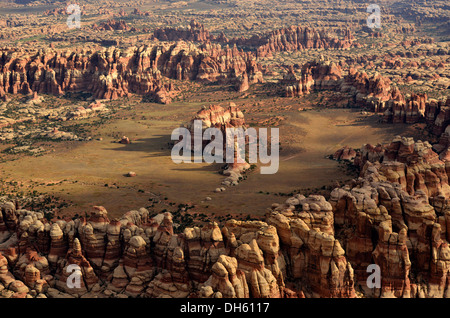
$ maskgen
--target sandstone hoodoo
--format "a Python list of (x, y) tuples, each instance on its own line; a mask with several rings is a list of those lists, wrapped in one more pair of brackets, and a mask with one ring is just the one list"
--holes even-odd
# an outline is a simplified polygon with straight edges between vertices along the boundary
[[(92, 51), (83, 49), (80, 53), (67, 51), (60, 52), (53, 50), (40, 50), (35, 52), (0, 50), (0, 97), (6, 98), (8, 94), (31, 94), (35, 92), (42, 94), (64, 95), (66, 91), (89, 91), (96, 99), (116, 99), (128, 96), (132, 93), (152, 96), (157, 102), (170, 103), (179, 92), (168, 79), (187, 80), (195, 80), (205, 82), (230, 82), (239, 86), (239, 91), (247, 90), (249, 84), (259, 83), (263, 81), (261, 70), (253, 55), (239, 50), (235, 47), (223, 47), (218, 44), (207, 44), (198, 46), (181, 41), (174, 44), (134, 47), (122, 50), (113, 47), (99, 51)], [(243, 85), (241, 78), (246, 78), (247, 84)]]
[(106, 22), (104, 22), (99, 25), (100, 26), (95, 25), (94, 24), (93, 29), (101, 31), (123, 30), (125, 31), (130, 29), (130, 28), (126, 22), (122, 20), (117, 21), (113, 20), (109, 20)]
[(214, 42), (223, 44), (236, 45), (243, 47), (250, 47), (256, 50), (257, 57), (270, 57), (277, 52), (292, 52), (313, 49), (347, 49), (351, 47), (354, 37), (349, 29), (342, 30), (333, 30), (334, 36), (330, 35), (328, 30), (293, 25), (289, 27), (276, 30), (259, 35), (255, 35), (248, 37), (237, 37), (227, 38), (223, 32), (218, 35), (214, 35), (209, 32), (204, 25), (193, 19), (187, 27), (177, 28), (172, 28), (168, 27), (154, 30), (153, 36), (160, 41), (190, 41), (204, 43), (209, 43)]
[(257, 53), (259, 57), (271, 56), (274, 52), (287, 51), (299, 51), (309, 49), (347, 49), (352, 45), (351, 41), (353, 40), (350, 30), (346, 30), (342, 39), (332, 37), (324, 30), (318, 30), (310, 27), (292, 26), (291, 27), (277, 30), (269, 34), (264, 40), (268, 42), (258, 47)]
[[(450, 216), (441, 209), (450, 193), (446, 162), (440, 160), (429, 144), (406, 138), (397, 138), (379, 150), (371, 145), (364, 145), (353, 160), (361, 169), (360, 177), (350, 186), (334, 189), (329, 200), (319, 195), (294, 195), (281, 205), (275, 203), (262, 221), (245, 221), (229, 220), (220, 227), (214, 221), (202, 227), (189, 227), (179, 234), (175, 234), (171, 213), (165, 213), (163, 218), (151, 218), (148, 210), (143, 208), (126, 213), (122, 218), (110, 220), (104, 207), (94, 207), (91, 216), (69, 220), (48, 221), (42, 212), (21, 209), (9, 202), (2, 204), (0, 225), (2, 273), (0, 278), (4, 291), (15, 297), (25, 297), (32, 294), (42, 297), (58, 297), (98, 295), (102, 297), (136, 296), (205, 297), (357, 297), (356, 290), (362, 290), (368, 297), (444, 297), (447, 287), (445, 272), (436, 272), (432, 264), (439, 262), (445, 267), (449, 239), (444, 229), (449, 226)], [(382, 273), (382, 289), (367, 289), (365, 283), (368, 264), (380, 265)], [(81, 267), (82, 283), (79, 288), (68, 288), (66, 282), (68, 276), (65, 269), (70, 263)], [(225, 124), (209, 110), (201, 114), (212, 120), (212, 124)], [(317, 261), (324, 266), (316, 267)]]
[[(244, 134), (247, 128), (245, 122), (244, 115), (240, 109), (234, 103), (230, 103), (228, 107), (224, 109), (220, 106), (212, 105), (205, 107), (197, 113), (191, 121), (186, 124), (186, 128), (190, 131), (191, 135), (192, 150), (195, 146), (195, 122), (201, 122), (201, 133), (203, 137), (205, 131), (209, 128), (216, 128), (222, 133), (223, 151), (223, 162), (227, 162), (226, 169), (223, 173), (224, 175), (228, 176), (223, 182), (224, 185), (236, 185), (242, 176), (241, 173), (250, 167), (250, 164), (244, 158), (238, 159), (241, 154), (240, 147), (245, 147), (248, 143), (248, 138), (244, 136), (243, 144), (239, 144), (238, 136), (235, 138), (233, 134), (234, 128), (239, 129), (243, 129)], [(227, 144), (230, 148), (229, 140), (232, 138), (236, 140), (233, 143), (233, 162), (228, 162), (226, 157), (227, 155)], [(202, 152), (211, 141), (209, 140), (202, 140)], [(228, 134), (232, 132), (232, 136)]]
[(154, 37), (161, 41), (178, 41), (183, 40), (183, 41), (206, 42), (210, 42), (213, 38), (203, 24), (200, 23), (195, 20), (192, 20), (187, 28), (180, 28), (176, 29), (167, 27), (162, 29), (156, 29), (153, 33)]
[[(449, 6), (446, 0), (412, 1), (303, 1), (294, 0), (224, 1), (87, 1), (78, 4), (44, 0), (0, 0), (0, 298), (184, 298), (182, 306), (165, 306), (165, 311), (205, 313), (264, 311), (252, 304), (269, 304), (271, 298), (450, 298), (450, 85)], [(227, 306), (212, 307), (211, 299), (255, 299), (226, 302)], [(274, 313), (271, 303), (267, 312)]]
[(302, 66), (301, 74), (298, 76), (294, 73), (294, 69), (290, 65), (288, 72), (279, 83), (285, 86), (285, 97), (297, 97), (308, 94), (315, 90), (330, 90), (338, 88), (342, 77), (342, 71), (341, 66), (324, 59), (322, 56), (320, 59), (306, 64)]
[(371, 111), (383, 114), (383, 121), (391, 123), (403, 123), (412, 124), (422, 122), (426, 122), (431, 133), (439, 137), (450, 122), (450, 116), (447, 110), (450, 102), (448, 97), (440, 100), (428, 99), (427, 94), (405, 94), (396, 86), (392, 86), (389, 79), (377, 73), (371, 76), (363, 71), (358, 71), (350, 67), (346, 76), (340, 64), (332, 63), (321, 57), (317, 60), (306, 63), (302, 66), (300, 74), (296, 74), (292, 65), (290, 65), (287, 72), (278, 82), (284, 89), (284, 97), (300, 97), (315, 91), (332, 91), (340, 94), (340, 99), (348, 101), (345, 104), (351, 107), (365, 108)]

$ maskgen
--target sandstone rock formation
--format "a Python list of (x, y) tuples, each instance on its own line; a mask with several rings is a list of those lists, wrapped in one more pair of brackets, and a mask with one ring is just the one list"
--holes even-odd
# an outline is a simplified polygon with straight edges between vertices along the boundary
[[(242, 129), (243, 134), (247, 128), (246, 126), (243, 113), (234, 103), (230, 103), (228, 107), (225, 109), (217, 105), (211, 105), (197, 112), (193, 119), (184, 126), (191, 132), (191, 138), (192, 148), (194, 151), (195, 141), (195, 121), (201, 121), (201, 134), (203, 136), (208, 128), (214, 128), (219, 129), (222, 134), (223, 152), (223, 162), (228, 162), (228, 169), (224, 171), (224, 175), (230, 176), (226, 181), (233, 182), (237, 182), (239, 178), (239, 173), (246, 169), (248, 169), (250, 166), (241, 155), (240, 149), (241, 149), (243, 143), (248, 144), (248, 137), (239, 135), (236, 133), (236, 138), (232, 135), (235, 133), (234, 129)], [(227, 158), (227, 148), (234, 148), (233, 159), (232, 157), (233, 162), (229, 162)], [(202, 140), (202, 152), (209, 143), (210, 145), (210, 140)]]
[[(428, 143), (398, 137), (387, 145), (363, 145), (352, 162), (360, 168), (360, 176), (343, 187), (334, 189), (328, 201), (320, 195), (295, 195), (282, 204), (274, 204), (267, 213), (264, 221), (245, 221), (229, 220), (221, 226), (213, 221), (201, 227), (188, 227), (180, 234), (175, 233), (171, 214), (167, 212), (151, 219), (148, 210), (142, 209), (127, 212), (122, 218), (110, 220), (104, 207), (94, 207), (90, 216), (69, 220), (47, 221), (43, 213), (21, 209), (11, 202), (2, 203), (0, 218), (0, 285), (3, 297), (215, 297), (357, 297), (363, 295), (367, 297), (448, 297), (449, 228), (450, 222), (447, 159), (441, 160)], [(366, 283), (367, 269), (370, 264), (378, 265), (381, 272), (381, 288), (370, 288)], [(70, 276), (69, 265), (78, 265), (81, 280), (78, 287), (72, 288), (67, 283)], [(227, 125), (222, 116), (215, 116), (211, 109), (201, 115), (213, 125)]]
[(108, 20), (107, 22), (103, 22), (99, 25), (93, 24), (92, 28), (97, 31), (104, 31), (123, 30), (130, 30), (130, 28), (127, 23), (123, 20), (115, 21), (117, 20)]
[[(6, 203), (1, 216), (16, 215), (15, 230), (4, 226), (1, 231), (3, 239), (0, 245), (2, 268), (0, 279), (2, 286), (16, 296), (77, 297), (91, 297), (95, 295), (103, 297), (141, 296), (150, 297), (186, 297), (194, 294), (201, 297), (290, 297), (303, 295), (303, 291), (296, 291), (284, 286), (292, 254), (286, 254), (282, 251), (276, 223), (231, 221), (221, 230), (216, 223), (211, 223), (202, 228), (186, 228), (183, 234), (174, 234), (171, 214), (166, 212), (160, 223), (148, 217), (148, 210), (130, 211), (119, 220), (109, 220), (105, 208), (95, 206), (91, 217), (53, 223), (47, 221), (41, 213), (18, 209)], [(71, 279), (69, 265), (78, 265), (81, 285), (72, 287), (66, 282)], [(39, 245), (32, 244), (31, 237), (37, 236)], [(339, 293), (321, 295), (347, 296)], [(22, 280), (27, 287), (21, 287)]]
[[(435, 136), (440, 137), (450, 123), (450, 97), (444, 100), (428, 99), (427, 94), (404, 94), (397, 86), (393, 86), (388, 78), (377, 73), (369, 76), (366, 72), (349, 67), (347, 75), (340, 64), (332, 63), (322, 57), (312, 62), (305, 63), (301, 68), (300, 74), (296, 74), (292, 65), (288, 69), (287, 73), (278, 81), (283, 90), (283, 95), (287, 97), (299, 97), (315, 91), (331, 90), (340, 94), (340, 99), (345, 100), (349, 107), (365, 108), (371, 111), (383, 114), (383, 121), (393, 123), (404, 123), (411, 124), (423, 122), (427, 123), (427, 130)], [(443, 135), (439, 153), (448, 146)]]
[(204, 26), (204, 25), (194, 20), (192, 20), (187, 28), (180, 28), (176, 29), (168, 27), (154, 30), (153, 35), (156, 38), (161, 41), (184, 41), (205, 42), (209, 42), (215, 38), (210, 35), (208, 30)]
[[(113, 47), (99, 51), (83, 50), (79, 52), (48, 50), (41, 50), (34, 52), (4, 49), (0, 50), (0, 98), (6, 98), (8, 93), (13, 94), (31, 94), (35, 92), (42, 94), (62, 95), (67, 91), (89, 91), (98, 99), (116, 99), (133, 93), (152, 96), (157, 102), (170, 103), (172, 98), (177, 95), (178, 91), (168, 79), (220, 82), (230, 81), (235, 85), (239, 82), (239, 78), (246, 76), (249, 84), (263, 81), (260, 68), (252, 54), (240, 51), (236, 48), (222, 47), (217, 44), (213, 45), (207, 44), (197, 46), (183, 42), (172, 44), (155, 45), (151, 47), (132, 47), (123, 51)], [(240, 90), (246, 90), (241, 86)]]
[(345, 49), (351, 47), (352, 36), (350, 30), (347, 29), (342, 39), (334, 38), (329, 35), (325, 30), (318, 30), (310, 27), (294, 26), (277, 30), (276, 30), (268, 34), (264, 40), (266, 42), (257, 49), (258, 57), (271, 56), (273, 52), (288, 51), (296, 51), (314, 48), (315, 49)]
[(228, 38), (222, 33), (216, 36), (211, 34), (204, 25), (194, 20), (185, 28), (167, 28), (156, 29), (153, 34), (155, 38), (161, 41), (193, 41), (203, 43), (209, 43), (214, 42), (223, 44), (236, 45), (243, 47), (252, 47), (256, 49), (258, 58), (263, 57), (271, 57), (273, 53), (286, 51), (289, 52), (311, 49), (346, 49), (352, 46), (353, 37), (349, 29), (342, 30), (344, 32), (337, 31), (341, 38), (331, 36), (327, 31), (309, 27), (297, 26), (292, 26), (276, 30), (259, 35), (253, 35), (250, 37), (240, 37)]
[[(435, 245), (445, 249), (449, 238), (439, 229), (447, 226), (448, 213), (447, 209), (449, 193), (447, 168), (447, 161), (440, 160), (438, 154), (433, 151), (429, 143), (419, 141), (415, 142), (410, 138), (397, 137), (390, 144), (376, 147), (365, 144), (357, 154), (354, 162), (361, 167), (361, 174), (352, 187), (334, 189), (331, 195), (330, 202), (333, 207), (336, 225), (343, 228), (354, 227), (355, 231), (345, 237), (347, 257), (354, 266), (357, 279), (367, 295), (378, 297), (445, 297), (446, 283), (443, 283), (445, 274), (431, 270), (439, 257), (437, 247), (434, 260), (430, 256)], [(367, 276), (366, 269), (369, 264), (379, 264), (381, 272), (381, 290), (369, 290), (363, 281)]]

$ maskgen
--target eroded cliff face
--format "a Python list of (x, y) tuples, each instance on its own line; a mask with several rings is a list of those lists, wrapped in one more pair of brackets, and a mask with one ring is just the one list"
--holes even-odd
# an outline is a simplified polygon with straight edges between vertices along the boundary
[(257, 57), (270, 57), (277, 52), (289, 52), (300, 51), (310, 49), (347, 49), (351, 47), (354, 39), (349, 29), (342, 30), (338, 30), (339, 37), (332, 37), (326, 30), (306, 26), (294, 25), (258, 35), (254, 35), (247, 37), (228, 38), (222, 33), (216, 36), (211, 34), (204, 25), (194, 20), (185, 28), (163, 28), (154, 30), (153, 36), (160, 41), (191, 41), (203, 43), (217, 43), (250, 47), (255, 48)]
[[(145, 208), (128, 212), (119, 219), (110, 220), (104, 207), (94, 207), (90, 217), (71, 220), (47, 221), (42, 212), (21, 209), (11, 202), (2, 203), (0, 219), (0, 285), (2, 297), (94, 297), (360, 297), (449, 297), (450, 250), (449, 245), (450, 213), (448, 202), (450, 191), (446, 158), (442, 161), (428, 143), (400, 137), (385, 146), (364, 145), (354, 158), (354, 164), (361, 167), (360, 177), (344, 187), (334, 189), (329, 200), (319, 195), (295, 195), (282, 204), (275, 204), (268, 210), (263, 221), (244, 221), (230, 220), (221, 225), (212, 222), (200, 227), (189, 227), (177, 235), (170, 212), (152, 219)], [(367, 268), (371, 264), (377, 264), (381, 270), (381, 288), (370, 289), (366, 284)], [(81, 270), (81, 284), (73, 289), (67, 283), (71, 273), (68, 267), (74, 263)]]
[[(283, 97), (299, 97), (309, 94), (314, 91), (323, 91), (328, 90), (338, 93), (341, 100), (346, 101), (344, 105), (357, 108), (363, 108), (383, 115), (382, 120), (389, 123), (404, 123), (411, 124), (424, 122), (431, 134), (440, 137), (450, 123), (450, 97), (443, 100), (429, 99), (426, 93), (418, 94), (404, 94), (397, 86), (393, 86), (388, 78), (377, 73), (369, 76), (364, 70), (359, 70), (352, 67), (347, 68), (338, 63), (333, 63), (321, 57), (318, 59), (304, 64), (301, 68), (301, 73), (295, 74), (293, 66), (289, 67), (287, 73), (278, 81), (283, 90)], [(444, 147), (448, 143), (447, 138), (441, 142)]]
[(161, 41), (177, 41), (181, 40), (185, 41), (206, 42), (214, 41), (215, 37), (211, 35), (204, 25), (200, 23), (195, 20), (191, 20), (191, 21), (187, 28), (169, 28), (169, 27), (157, 29), (153, 31), (153, 36), (157, 39)]
[(304, 64), (301, 69), (301, 74), (298, 76), (294, 74), (293, 67), (289, 68), (288, 72), (279, 83), (285, 86), (285, 96), (290, 97), (296, 97), (311, 93), (312, 91), (331, 90), (341, 93), (343, 97), (348, 98), (348, 105), (352, 107), (369, 107), (374, 111), (380, 111), (384, 109), (385, 102), (391, 100), (395, 94), (394, 90), (390, 85), (390, 80), (376, 73), (370, 77), (366, 72), (357, 70), (351, 67), (344, 72), (342, 65), (338, 63), (331, 62), (322, 57), (318, 59)]
[[(144, 209), (127, 213), (122, 219), (109, 221), (105, 209), (97, 207), (90, 218), (47, 223), (42, 213), (17, 209), (7, 202), (3, 208), (1, 253), (2, 271), (0, 278), (6, 297), (58, 297), (103, 295), (107, 296), (188, 297), (251, 297), (264, 298), (294, 297), (314, 294), (301, 290), (311, 287), (315, 296), (332, 297), (354, 297), (351, 265), (346, 261), (343, 250), (332, 235), (310, 228), (301, 218), (294, 220), (277, 211), (272, 211), (267, 221), (229, 221), (221, 228), (214, 222), (201, 227), (188, 228), (181, 234), (173, 234), (171, 214), (167, 212), (159, 224), (148, 216), (148, 211)], [(72, 289), (67, 284), (71, 271), (67, 269), (73, 263), (81, 268), (81, 285)], [(322, 202), (331, 214), (331, 205), (322, 198), (314, 198), (309, 201)], [(10, 288), (22, 282), (27, 290), (21, 293)], [(298, 287), (289, 280), (291, 273), (295, 279), (301, 279)], [(283, 231), (287, 236), (280, 239), (278, 231)], [(14, 222), (10, 223), (12, 215), (16, 217)], [(16, 231), (9, 230), (15, 227)]]
[(342, 80), (342, 67), (338, 64), (322, 59), (320, 59), (312, 62), (306, 63), (302, 66), (301, 74), (298, 76), (295, 74), (292, 66), (289, 68), (287, 74), (279, 81), (284, 87), (286, 97), (297, 97), (308, 94), (315, 90), (337, 90)]
[(238, 90), (245, 91), (251, 83), (262, 82), (262, 73), (252, 54), (240, 51), (236, 48), (223, 47), (218, 44), (206, 44), (199, 46), (180, 41), (174, 44), (167, 43), (153, 46), (132, 47), (126, 50), (111, 48), (93, 52), (85, 50), (78, 52), (50, 50), (33, 52), (20, 51), (6, 48), (0, 51), (0, 97), (6, 99), (8, 94), (30, 94), (34, 92), (45, 94), (62, 95), (67, 91), (84, 91), (92, 93), (94, 98), (101, 99), (116, 99), (133, 93), (152, 96), (160, 103), (169, 103), (178, 91), (169, 79), (184, 80), (194, 80), (212, 82), (230, 82), (236, 86)]
[[(414, 95), (406, 100), (402, 93), (396, 87), (392, 87), (388, 78), (384, 77), (377, 73), (370, 76), (364, 71), (355, 69), (351, 67), (345, 70), (341, 64), (332, 62), (321, 57), (314, 61), (306, 63), (302, 66), (300, 75), (296, 75), (292, 67), (289, 68), (287, 74), (278, 82), (285, 87), (285, 97), (297, 97), (308, 94), (314, 91), (330, 90), (341, 94), (342, 98), (348, 101), (347, 105), (351, 107), (367, 108), (375, 112), (386, 112), (386, 121), (416, 123), (420, 116), (420, 111), (424, 114), (425, 106), (424, 102), (420, 103), (427, 96), (418, 95)], [(410, 107), (411, 111), (399, 118), (398, 114), (395, 120), (389, 117), (389, 113), (393, 107)], [(410, 114), (413, 107), (417, 113)]]
[(347, 258), (354, 266), (356, 276), (361, 282), (367, 277), (366, 268), (371, 263), (378, 264), (381, 268), (382, 286), (380, 290), (367, 291), (371, 295), (383, 297), (448, 297), (448, 268), (445, 254), (448, 247), (449, 238), (447, 232), (449, 221), (448, 199), (450, 194), (448, 182), (447, 159), (441, 161), (428, 142), (415, 142), (410, 138), (397, 137), (387, 146), (364, 145), (353, 161), (361, 167), (361, 177), (354, 182), (356, 186), (333, 190), (330, 200), (335, 214), (335, 224), (343, 228), (350, 224), (356, 224), (356, 231), (347, 237), (346, 248)]
[(345, 30), (343, 37), (339, 38), (332, 37), (324, 30), (319, 30), (311, 27), (291, 26), (291, 27), (275, 30), (268, 34), (263, 41), (267, 42), (257, 48), (258, 57), (262, 57), (271, 56), (273, 52), (290, 51), (299, 51), (307, 49), (345, 49), (351, 47), (353, 38), (351, 34), (350, 30)]

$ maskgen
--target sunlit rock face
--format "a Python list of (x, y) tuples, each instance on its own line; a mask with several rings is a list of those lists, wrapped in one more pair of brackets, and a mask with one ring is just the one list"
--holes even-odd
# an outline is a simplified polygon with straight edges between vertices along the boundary
[[(187, 228), (177, 235), (171, 213), (167, 212), (151, 218), (149, 211), (143, 208), (127, 212), (119, 219), (110, 219), (105, 208), (95, 205), (89, 217), (67, 220), (48, 221), (41, 212), (25, 210), (9, 202), (1, 204), (0, 235), (0, 284), (8, 297), (175, 297), (239, 297), (269, 298), (290, 297), (448, 297), (450, 213), (448, 207), (449, 190), (446, 164), (428, 143), (397, 136), (390, 144), (375, 146), (365, 145), (357, 151), (352, 163), (360, 168), (360, 175), (350, 183), (332, 191), (329, 200), (320, 195), (305, 196), (298, 194), (289, 198), (283, 204), (273, 204), (262, 221), (239, 221), (231, 219), (221, 224), (214, 222)], [(198, 114), (212, 126), (228, 125), (234, 119), (234, 124), (244, 125), (231, 105), (228, 111), (212, 108)], [(367, 286), (368, 266), (374, 264), (380, 267), (380, 286), (375, 288)], [(80, 285), (70, 287), (67, 282), (73, 278), (70, 266), (76, 266), (80, 279)]]

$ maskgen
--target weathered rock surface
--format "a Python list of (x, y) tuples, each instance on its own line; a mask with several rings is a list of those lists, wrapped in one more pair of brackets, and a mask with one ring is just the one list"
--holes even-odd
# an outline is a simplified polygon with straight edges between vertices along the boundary
[[(81, 52), (59, 51), (52, 49), (29, 52), (21, 50), (0, 49), (0, 98), (7, 98), (6, 94), (31, 94), (35, 92), (42, 94), (62, 95), (68, 91), (86, 91), (92, 93), (95, 99), (115, 99), (126, 96), (132, 93), (151, 96), (157, 101), (163, 103), (170, 103), (173, 97), (179, 92), (168, 79), (208, 81), (212, 82), (223, 81), (230, 81), (234, 84), (241, 83), (239, 78), (246, 76), (250, 84), (263, 81), (260, 67), (251, 53), (245, 53), (235, 48), (223, 47), (218, 44), (205, 44), (198, 46), (181, 41), (174, 44), (166, 43), (161, 45), (134, 47), (123, 50), (112, 47), (98, 51), (82, 50)], [(245, 90), (241, 84), (240, 91)]]

